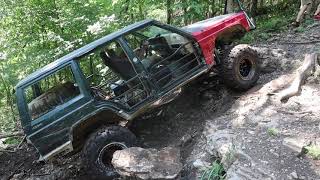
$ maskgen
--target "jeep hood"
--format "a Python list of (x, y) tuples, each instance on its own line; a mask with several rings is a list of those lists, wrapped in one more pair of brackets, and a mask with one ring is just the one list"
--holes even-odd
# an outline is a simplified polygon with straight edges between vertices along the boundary
[(184, 27), (182, 29), (186, 31), (191, 33), (203, 31), (210, 27), (211, 27), (216, 24), (219, 24), (233, 16), (240, 13), (232, 13), (230, 14), (229, 14), (218, 16), (208, 19), (201, 21), (198, 22)]

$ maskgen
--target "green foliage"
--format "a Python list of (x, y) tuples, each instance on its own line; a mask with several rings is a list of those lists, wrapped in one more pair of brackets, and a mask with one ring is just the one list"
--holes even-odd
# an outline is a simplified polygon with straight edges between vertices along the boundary
[(267, 133), (271, 136), (277, 136), (279, 134), (279, 130), (275, 128), (268, 128)]
[(302, 32), (306, 31), (306, 27), (314, 23), (314, 20), (312, 18), (309, 18), (305, 19), (299, 27), (295, 28), (295, 32), (302, 33)]
[(218, 161), (217, 160), (212, 163), (211, 167), (204, 171), (201, 177), (201, 180), (221, 180), (225, 179), (225, 171), (222, 164)]
[(5, 139), (3, 143), (9, 145), (17, 144), (22, 140), (19, 138), (14, 137), (10, 137), (6, 139)]
[(312, 145), (304, 147), (307, 149), (307, 155), (308, 155), (313, 158), (313, 159), (318, 160), (320, 159), (320, 147), (315, 145)]
[(257, 19), (257, 29), (250, 33), (247, 33), (243, 39), (242, 38), (241, 42), (250, 43), (257, 41), (262, 40), (264, 41), (269, 39), (272, 35), (272, 33), (279, 33), (287, 29), (287, 28), (290, 23), (286, 18), (277, 16), (272, 16), (274, 17), (260, 18)]
[(306, 30), (305, 27), (301, 26), (300, 26), (296, 28), (295, 31), (300, 33), (305, 31)]
[(288, 21), (280, 17), (275, 17), (273, 18), (272, 18), (268, 21), (264, 21), (264, 23), (260, 25), (262, 26), (260, 28), (264, 30), (265, 31), (270, 32), (274, 32), (282, 30), (287, 27), (285, 26), (287, 25), (286, 22)]
[[(16, 123), (14, 119), (12, 114), (13, 114), (9, 107), (5, 105), (2, 105), (2, 108), (0, 110), (0, 132), (5, 132), (10, 131), (15, 129)], [(17, 113), (15, 109), (14, 114), (14, 116), (17, 116)]]
[(228, 151), (225, 156), (226, 156), (225, 161), (225, 163), (230, 164), (232, 164), (234, 161), (236, 152), (236, 148), (234, 143), (232, 141), (232, 145), (228, 148)]
[(253, 43), (259, 41), (265, 41), (269, 39), (275, 33), (280, 33), (288, 29), (288, 28), (295, 18), (296, 14), (291, 13), (294, 12), (298, 13), (300, 2), (301, 1), (286, 0), (288, 1), (282, 1), (276, 5), (261, 7), (263, 8), (259, 9), (260, 15), (255, 18), (256, 23), (257, 27), (256, 30), (246, 34), (245, 37), (240, 40), (240, 43)]
[(171, 24), (182, 26), (192, 22), (204, 19), (220, 13), (217, 8), (221, 6), (222, 3), (209, 0), (204, 1), (196, 0), (190, 0), (184, 1), (180, 0), (174, 1), (146, 0), (98, 0), (94, 1), (80, 0), (73, 1), (59, 0), (45, 0), (41, 1), (35, 0), (7, 0), (5, 1), (0, 1), (0, 74), (0, 132), (14, 130), (16, 127), (18, 116), (15, 103), (15, 97), (12, 93), (12, 89), (20, 80), (41, 67), (90, 42), (134, 22), (148, 18), (155, 19), (164, 22), (168, 22), (168, 13), (171, 18)]

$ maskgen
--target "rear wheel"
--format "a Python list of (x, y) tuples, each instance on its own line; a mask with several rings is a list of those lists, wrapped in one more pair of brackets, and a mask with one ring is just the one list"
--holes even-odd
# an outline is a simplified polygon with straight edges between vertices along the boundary
[(118, 173), (115, 170), (111, 163), (114, 151), (125, 149), (136, 145), (136, 139), (135, 135), (126, 128), (119, 126), (111, 126), (100, 129), (92, 134), (87, 141), (85, 145), (82, 153), (83, 163), (85, 169), (88, 175), (93, 179), (103, 179), (107, 180), (112, 179), (119, 177)]
[(242, 44), (243, 45), (238, 45), (226, 52), (222, 61), (221, 72), (222, 78), (225, 84), (229, 87), (238, 90), (246, 90), (251, 88), (256, 83), (259, 78), (260, 72), (260, 65), (258, 53), (248, 45)]

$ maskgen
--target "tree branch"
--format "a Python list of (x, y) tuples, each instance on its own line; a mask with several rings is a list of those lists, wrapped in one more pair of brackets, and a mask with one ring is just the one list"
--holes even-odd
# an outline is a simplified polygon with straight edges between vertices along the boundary
[(18, 132), (14, 132), (9, 134), (0, 134), (0, 139), (11, 137), (22, 136), (24, 135), (24, 133), (20, 131), (16, 131)]

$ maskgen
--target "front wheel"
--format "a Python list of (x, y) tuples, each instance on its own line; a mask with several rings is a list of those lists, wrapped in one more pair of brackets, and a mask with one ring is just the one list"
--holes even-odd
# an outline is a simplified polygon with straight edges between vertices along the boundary
[(119, 126), (111, 126), (109, 127), (105, 127), (93, 133), (88, 139), (83, 149), (82, 154), (83, 165), (88, 175), (93, 179), (100, 179), (109, 180), (119, 177), (119, 174), (115, 170), (111, 163), (113, 155), (115, 151), (135, 146), (136, 144), (136, 139), (135, 135), (126, 128)]
[(258, 53), (248, 45), (242, 44), (234, 47), (225, 53), (221, 67), (221, 72), (222, 78), (225, 84), (232, 89), (241, 90), (241, 91), (250, 89), (256, 83), (259, 78), (260, 72), (260, 65)]

